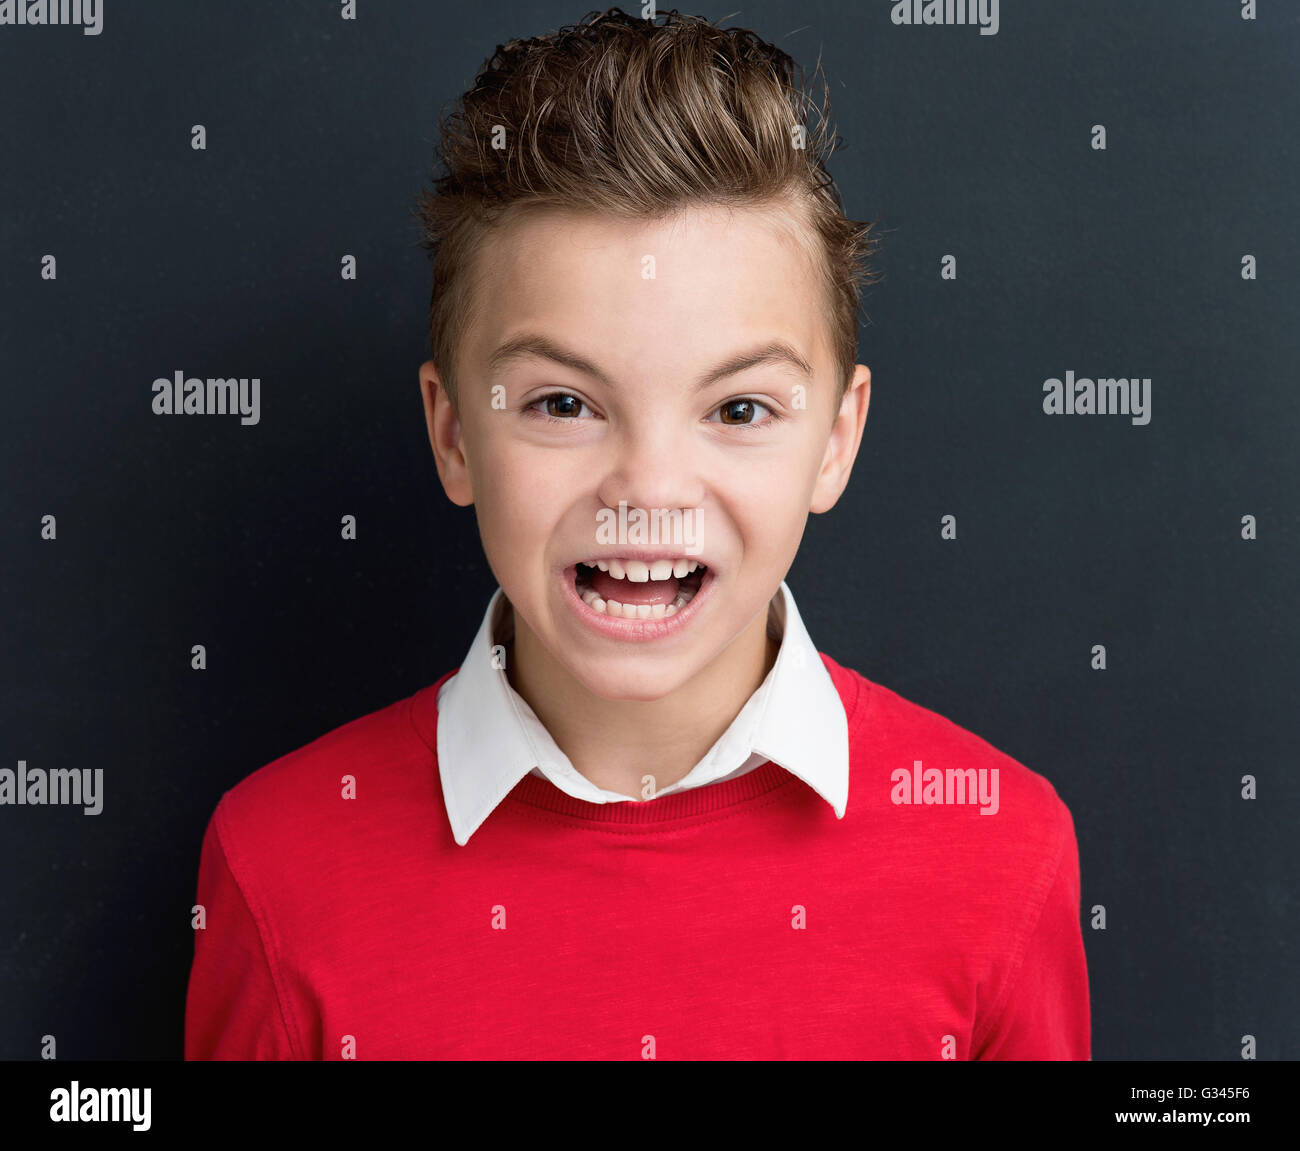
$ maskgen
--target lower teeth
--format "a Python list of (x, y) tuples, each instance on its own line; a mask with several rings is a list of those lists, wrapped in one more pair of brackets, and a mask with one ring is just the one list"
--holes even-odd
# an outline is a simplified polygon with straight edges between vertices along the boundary
[(692, 600), (698, 589), (681, 589), (670, 604), (624, 604), (614, 600), (606, 600), (598, 596), (593, 588), (585, 588), (578, 593), (585, 603), (595, 611), (615, 617), (635, 619), (654, 619), (665, 618), (674, 614)]

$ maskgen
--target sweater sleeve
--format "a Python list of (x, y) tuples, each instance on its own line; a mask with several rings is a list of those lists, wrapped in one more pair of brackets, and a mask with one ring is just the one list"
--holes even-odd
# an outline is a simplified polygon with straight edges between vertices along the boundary
[(262, 934), (229, 863), (220, 830), (222, 811), (220, 803), (206, 830), (201, 851), (196, 903), (205, 909), (206, 927), (195, 930), (195, 947), (186, 1000), (184, 1050), (186, 1060), (277, 1060), (297, 1059)]
[(1080, 873), (1076, 838), (1069, 811), (1061, 804), (1064, 828), (1055, 875), (1012, 980), (1011, 987), (991, 1025), (973, 1037), (973, 1058), (989, 1060), (1087, 1060), (1091, 1058), (1089, 989), (1080, 918)]

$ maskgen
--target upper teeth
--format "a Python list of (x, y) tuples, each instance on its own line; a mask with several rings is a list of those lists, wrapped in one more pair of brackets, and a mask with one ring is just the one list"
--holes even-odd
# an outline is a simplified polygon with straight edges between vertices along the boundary
[(634, 559), (624, 560), (612, 559), (608, 561), (602, 560), (587, 561), (586, 566), (596, 567), (618, 579), (626, 579), (632, 582), (646, 582), (650, 580), (664, 580), (670, 577), (682, 578), (703, 565), (688, 558), (658, 560), (650, 564)]

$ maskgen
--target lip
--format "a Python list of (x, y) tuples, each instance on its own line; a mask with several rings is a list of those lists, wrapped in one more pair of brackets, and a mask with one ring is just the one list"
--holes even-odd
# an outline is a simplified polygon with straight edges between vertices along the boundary
[[(699, 588), (689, 602), (671, 616), (659, 619), (635, 620), (613, 617), (590, 608), (578, 594), (575, 587), (576, 563), (561, 569), (559, 576), (563, 596), (580, 622), (588, 629), (608, 638), (625, 641), (645, 642), (669, 638), (684, 630), (711, 599), (716, 578), (713, 569), (707, 566)], [(636, 554), (624, 553), (623, 558), (639, 558)]]

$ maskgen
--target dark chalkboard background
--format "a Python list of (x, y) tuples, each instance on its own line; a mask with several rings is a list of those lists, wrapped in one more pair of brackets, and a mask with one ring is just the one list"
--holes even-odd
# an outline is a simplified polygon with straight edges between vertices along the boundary
[[(860, 458), (841, 505), (813, 522), (788, 580), (815, 642), (835, 659), (963, 725), (1050, 779), (1070, 808), (1079, 834), (1084, 909), (1105, 905), (1107, 930), (1085, 926), (1097, 1059), (1240, 1059), (1242, 1035), (1255, 1035), (1261, 1060), (1300, 1056), (1296, 917), (1298, 480), (1300, 6), (1267, 2), (1246, 22), (1236, 0), (1003, 2), (999, 30), (894, 27), (887, 3), (800, 3), (751, 3), (734, 19), (828, 74), (842, 146), (830, 163), (853, 217), (880, 220), (879, 282), (865, 294), (859, 358), (873, 369), (873, 398)], [(459, 662), (493, 587), (470, 512), (447, 502), (436, 477), (417, 390), (430, 276), (409, 209), (432, 170), (437, 118), (500, 41), (577, 21), (586, 9), (551, 3), (367, 3), (347, 22), (330, 0), (105, 0), (103, 30), (0, 27), (0, 383), (0, 595), (4, 608), (0, 768), (104, 768), (104, 812), (0, 805), (0, 1058), (35, 1060), (50, 1033), (62, 1059), (179, 1059), (200, 837), (220, 794), (251, 771), (342, 723), (410, 694)], [(261, 422), (154, 416), (150, 383), (175, 373), (261, 378)], [(1042, 381), (1065, 375), (1151, 377), (1152, 421), (1043, 414)], [(342, 514), (358, 516), (358, 540), (340, 540)], [(207, 645), (208, 670), (190, 670), (194, 643)], [(939, 538), (946, 514), (958, 517), (958, 541)], [(57, 541), (39, 538), (44, 515), (57, 516)], [(191, 125), (207, 127), (207, 150), (191, 149)], [(343, 255), (357, 257), (358, 279), (339, 278)], [(1106, 645), (1108, 669), (1091, 669), (1092, 645)], [(1241, 799), (1242, 776), (1257, 777), (1258, 799)], [(1092, 148), (1092, 125), (1106, 125), (1107, 149)], [(687, 10), (721, 20), (731, 6)]]

